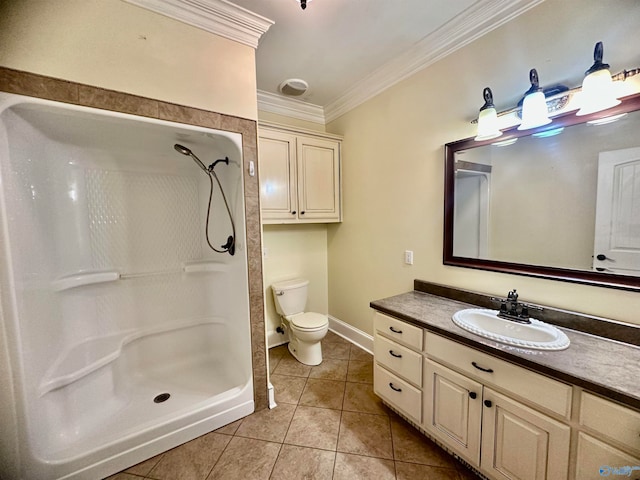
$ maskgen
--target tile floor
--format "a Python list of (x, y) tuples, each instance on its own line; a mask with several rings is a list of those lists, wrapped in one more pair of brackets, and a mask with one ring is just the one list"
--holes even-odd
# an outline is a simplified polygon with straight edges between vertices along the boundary
[(359, 479), (438, 480), (474, 480), (476, 476), (382, 404), (373, 391), (373, 364), (371, 355), (329, 331), (323, 342), (323, 363), (313, 368), (297, 362), (283, 345), (270, 350), (271, 383), (275, 386), (277, 409), (260, 411), (112, 476), (107, 480), (259, 480), (263, 479), (296, 480), (355, 480)]

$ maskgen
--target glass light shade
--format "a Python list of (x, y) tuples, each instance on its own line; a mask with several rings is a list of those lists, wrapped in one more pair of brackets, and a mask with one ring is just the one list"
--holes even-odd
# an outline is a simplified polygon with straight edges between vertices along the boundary
[(583, 81), (581, 95), (581, 108), (575, 115), (585, 115), (597, 112), (611, 108), (621, 103), (616, 97), (614, 92), (613, 83), (609, 69), (601, 69), (586, 76)]
[(502, 133), (498, 128), (498, 122), (497, 113), (495, 108), (484, 108), (479, 113), (477, 135), (474, 139), (476, 141), (481, 141), (496, 138), (502, 135)]
[(544, 94), (541, 90), (527, 95), (524, 99), (522, 109), (522, 123), (518, 126), (518, 130), (527, 130), (548, 124), (552, 121), (548, 116), (548, 110)]

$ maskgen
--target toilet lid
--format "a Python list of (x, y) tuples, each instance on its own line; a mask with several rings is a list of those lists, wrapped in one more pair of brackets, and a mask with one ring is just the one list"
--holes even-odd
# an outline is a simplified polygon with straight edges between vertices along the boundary
[(327, 316), (318, 313), (312, 312), (306, 312), (299, 315), (295, 315), (288, 320), (295, 326), (302, 329), (316, 329), (325, 326), (328, 322)]

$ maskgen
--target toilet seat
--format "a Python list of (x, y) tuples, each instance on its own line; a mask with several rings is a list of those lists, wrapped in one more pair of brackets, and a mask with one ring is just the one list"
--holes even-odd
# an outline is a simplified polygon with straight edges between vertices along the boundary
[(321, 329), (328, 325), (328, 319), (326, 315), (313, 312), (307, 312), (287, 317), (292, 326), (298, 329), (308, 331)]

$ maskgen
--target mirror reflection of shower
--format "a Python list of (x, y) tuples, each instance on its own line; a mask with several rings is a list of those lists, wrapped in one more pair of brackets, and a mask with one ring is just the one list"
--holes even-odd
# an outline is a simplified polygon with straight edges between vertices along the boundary
[[(219, 159), (206, 167), (202, 161), (188, 148), (179, 144), (175, 144), (174, 149), (185, 156), (190, 156), (194, 161), (208, 176), (210, 183), (210, 192), (206, 219), (205, 234), (207, 243), (212, 250), (218, 253), (228, 253), (233, 256), (235, 254), (236, 242), (236, 234), (235, 225), (225, 193), (219, 180), (214, 170), (215, 166), (221, 162), (225, 163), (229, 166), (229, 158)], [(214, 247), (211, 243), (209, 237), (209, 222), (213, 193), (213, 179), (215, 179), (220, 189), (222, 196), (229, 218), (232, 230), (232, 234), (227, 238), (227, 242), (219, 248)]]

